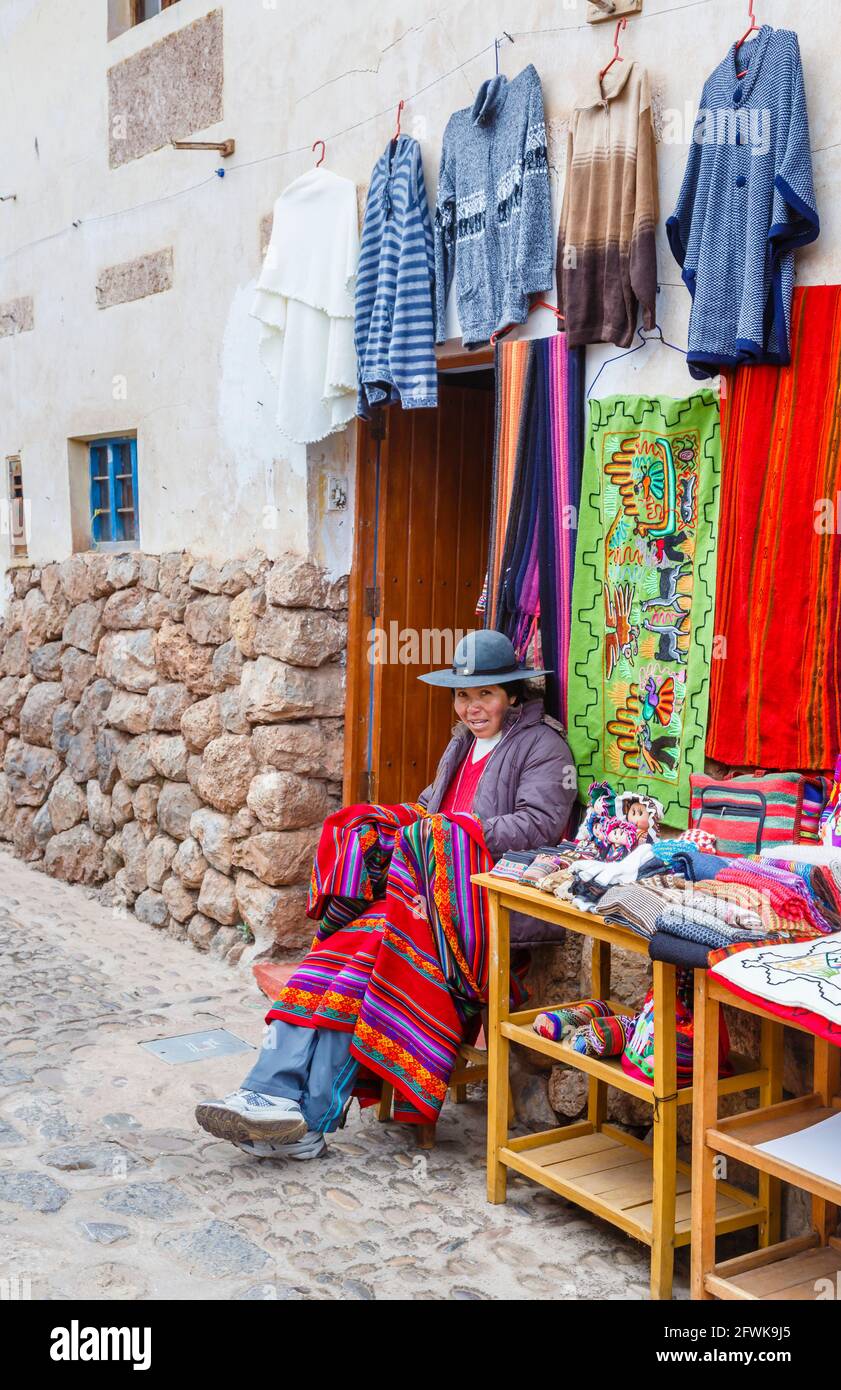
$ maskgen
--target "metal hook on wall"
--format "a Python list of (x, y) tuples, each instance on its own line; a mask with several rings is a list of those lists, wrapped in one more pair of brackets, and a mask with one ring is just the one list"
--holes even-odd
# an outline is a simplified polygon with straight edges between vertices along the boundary
[(503, 39), (507, 39), (512, 45), (515, 41), (508, 31), (503, 31), (502, 36), (495, 38), (494, 42), (495, 62), (495, 74), (499, 76), (499, 52)]
[(321, 145), (321, 156), (316, 162), (315, 167), (319, 167), (324, 161), (326, 153), (326, 146), (324, 140), (317, 139), (312, 146), (312, 151), (315, 152), (317, 146)]

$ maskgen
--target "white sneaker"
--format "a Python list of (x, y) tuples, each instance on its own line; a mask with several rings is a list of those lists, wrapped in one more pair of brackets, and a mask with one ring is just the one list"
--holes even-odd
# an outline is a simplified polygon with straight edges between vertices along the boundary
[(210, 1134), (237, 1144), (248, 1140), (296, 1141), (307, 1133), (307, 1126), (297, 1101), (267, 1095), (246, 1089), (239, 1089), (219, 1101), (202, 1102), (196, 1107), (195, 1116), (198, 1124)]
[(323, 1133), (315, 1131), (308, 1131), (303, 1137), (295, 1141), (288, 1142), (245, 1140), (237, 1143), (237, 1147), (251, 1156), (262, 1158), (290, 1158), (298, 1161), (321, 1157), (328, 1149)]

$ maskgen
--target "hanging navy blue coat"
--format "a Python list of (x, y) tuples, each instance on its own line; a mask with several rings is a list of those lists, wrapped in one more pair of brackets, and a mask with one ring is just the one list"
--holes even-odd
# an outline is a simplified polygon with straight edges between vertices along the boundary
[(813, 184), (808, 118), (797, 34), (767, 26), (737, 52), (735, 45), (705, 84), (678, 206), (666, 225), (670, 243), (693, 299), (689, 332), (688, 364), (696, 379), (716, 376), (722, 367), (760, 363), (787, 365), (790, 361), (790, 323), (795, 249), (815, 240), (820, 231)]

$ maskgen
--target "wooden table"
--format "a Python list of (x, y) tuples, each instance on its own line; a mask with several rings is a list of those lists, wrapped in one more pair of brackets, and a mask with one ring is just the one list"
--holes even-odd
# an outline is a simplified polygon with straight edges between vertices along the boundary
[[(509, 1168), (528, 1177), (614, 1225), (651, 1247), (651, 1298), (671, 1298), (675, 1248), (689, 1243), (692, 1235), (691, 1169), (677, 1158), (677, 1108), (692, 1102), (693, 1088), (676, 1086), (676, 971), (673, 965), (653, 961), (655, 1052), (654, 1086), (625, 1074), (618, 1058), (606, 1060), (579, 1055), (566, 1043), (544, 1039), (532, 1030), (535, 1017), (547, 1008), (562, 1008), (575, 1001), (548, 1004), (511, 1014), (509, 1003), (510, 953), (509, 913), (516, 910), (589, 938), (592, 944), (592, 996), (610, 1000), (611, 949), (615, 947), (648, 957), (647, 940), (628, 929), (576, 908), (546, 893), (485, 873), (472, 879), (488, 891), (490, 926), (488, 1054), (488, 1120), (487, 1193), (489, 1203), (505, 1202)], [(537, 1134), (509, 1139), (509, 1050), (513, 1042), (589, 1074), (587, 1119)], [(768, 1202), (721, 1182), (714, 1196), (716, 1233), (757, 1226), (767, 1243), (774, 1219)], [(648, 1145), (607, 1122), (607, 1095), (612, 1086), (653, 1107), (653, 1143)], [(765, 1104), (779, 1078), (737, 1057), (735, 1075), (719, 1081), (717, 1056), (713, 1073), (716, 1095), (758, 1088)], [(629, 1008), (613, 1001), (615, 1011), (627, 1013)]]
[[(836, 1113), (841, 1106), (841, 1049), (815, 1037), (813, 1089), (809, 1095), (786, 1101), (782, 1100), (782, 1066), (784, 1027), (808, 1032), (792, 1019), (783, 1021), (758, 1003), (733, 994), (713, 974), (695, 972), (695, 1077), (699, 1078), (693, 1118), (693, 1200), (692, 1295), (694, 1299), (758, 1300), (809, 1300), (824, 1296), (827, 1281), (837, 1299), (841, 1293), (841, 1241), (836, 1235), (841, 1185), (810, 1173), (756, 1147), (770, 1140), (800, 1131)], [(717, 1093), (712, 1081), (711, 1060), (716, 1051), (721, 1003), (761, 1019), (760, 1063), (769, 1079), (760, 1096), (760, 1109), (719, 1120)], [(712, 1216), (716, 1199), (716, 1168), (718, 1155), (729, 1156), (758, 1170), (760, 1200), (773, 1213), (759, 1251), (717, 1265), (715, 1258), (716, 1227)], [(779, 1243), (779, 1190), (782, 1180), (812, 1194), (812, 1234)]]

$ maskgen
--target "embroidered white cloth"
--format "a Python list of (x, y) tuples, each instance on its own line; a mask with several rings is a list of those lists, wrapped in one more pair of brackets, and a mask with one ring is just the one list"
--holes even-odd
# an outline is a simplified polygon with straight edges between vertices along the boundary
[(260, 348), (263, 361), (278, 386), (277, 425), (290, 441), (302, 444), (315, 443), (345, 426), (355, 416), (357, 379), (354, 334), (355, 277), (359, 255), (358, 211), (355, 184), (323, 168), (314, 168), (295, 180), (278, 198), (274, 208), (272, 233), (251, 311), (261, 324)]
[(821, 938), (772, 946), (751, 948), (725, 958), (712, 967), (711, 973), (753, 995), (793, 1009), (805, 1009), (841, 1026), (841, 932)]

